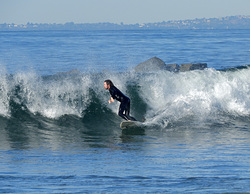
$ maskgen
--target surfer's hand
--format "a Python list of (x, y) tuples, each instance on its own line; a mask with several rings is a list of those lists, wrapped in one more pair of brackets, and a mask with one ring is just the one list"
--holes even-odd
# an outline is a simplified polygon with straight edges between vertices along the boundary
[(111, 102), (114, 102), (114, 99), (111, 97), (109, 101), (109, 104), (111, 104)]

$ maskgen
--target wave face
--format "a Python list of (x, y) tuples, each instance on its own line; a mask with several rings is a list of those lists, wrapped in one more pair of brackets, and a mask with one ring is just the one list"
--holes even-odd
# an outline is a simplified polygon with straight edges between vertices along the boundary
[(12, 75), (7, 75), (2, 70), (0, 80), (0, 116), (8, 119), (21, 118), (25, 115), (32, 118), (36, 116), (40, 118), (57, 119), (65, 115), (72, 115), (80, 119), (84, 122), (98, 121), (101, 123), (108, 119), (110, 121), (114, 120), (119, 121), (117, 114), (119, 103), (108, 105), (109, 93), (103, 87), (103, 81), (110, 78), (119, 89), (131, 98), (131, 114), (140, 120), (145, 116), (148, 125), (161, 125), (163, 128), (169, 121), (174, 123), (187, 118), (195, 118), (199, 120), (207, 120), (215, 122), (224, 117), (243, 117), (249, 120), (250, 110), (250, 67), (245, 68), (232, 71), (217, 71), (213, 69), (209, 69), (202, 71), (194, 71), (178, 73), (164, 72), (140, 74), (134, 72), (116, 73), (107, 72), (86, 74), (78, 72), (66, 74), (60, 74), (49, 76), (39, 76), (34, 73), (19, 73)]

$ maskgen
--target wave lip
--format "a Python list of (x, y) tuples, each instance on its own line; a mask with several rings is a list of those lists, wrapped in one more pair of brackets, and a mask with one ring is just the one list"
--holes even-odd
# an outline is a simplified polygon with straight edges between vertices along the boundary
[[(138, 73), (134, 72), (116, 73), (104, 72), (106, 73), (86, 73), (74, 72), (74, 74), (61, 74), (41, 77), (33, 73), (20, 73), (13, 75), (9, 75), (3, 74), (0, 78), (0, 116), (10, 118), (15, 113), (23, 114), (28, 112), (33, 115), (40, 115), (46, 118), (57, 119), (64, 115), (74, 115), (80, 118), (94, 118), (92, 120), (105, 119), (105, 114), (112, 118), (117, 114), (119, 103), (108, 104), (109, 93), (103, 87), (103, 81), (108, 78), (112, 80), (118, 88), (131, 98), (131, 114), (140, 121), (144, 116), (149, 124), (155, 124), (168, 125), (169, 121), (177, 121), (183, 118), (192, 116), (202, 119), (214, 119), (223, 112), (224, 115), (230, 115), (242, 117), (248, 117), (250, 114), (250, 68), (243, 68), (236, 71), (217, 71), (213, 69), (208, 69), (201, 71), (195, 71), (175, 73), (165, 71), (150, 73)], [(87, 116), (91, 114), (91, 117)]]

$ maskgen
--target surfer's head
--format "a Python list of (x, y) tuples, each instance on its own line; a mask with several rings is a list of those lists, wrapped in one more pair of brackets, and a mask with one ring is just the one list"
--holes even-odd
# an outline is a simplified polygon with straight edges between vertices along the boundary
[(104, 83), (104, 88), (107, 90), (109, 90), (111, 86), (114, 86), (113, 82), (110, 80), (105, 80)]

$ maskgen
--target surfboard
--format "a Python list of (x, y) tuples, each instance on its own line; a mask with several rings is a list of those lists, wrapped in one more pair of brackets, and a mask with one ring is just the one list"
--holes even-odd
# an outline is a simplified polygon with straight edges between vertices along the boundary
[(143, 127), (143, 123), (139, 121), (124, 121), (120, 123), (120, 127), (122, 130), (130, 128), (142, 128)]

